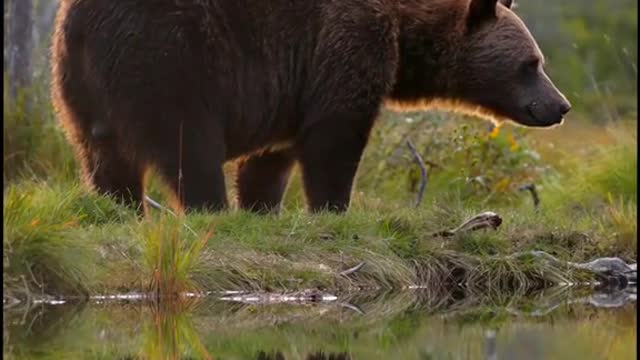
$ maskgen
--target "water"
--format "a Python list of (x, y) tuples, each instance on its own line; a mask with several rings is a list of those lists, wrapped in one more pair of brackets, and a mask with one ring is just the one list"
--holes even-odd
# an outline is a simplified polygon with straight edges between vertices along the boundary
[(636, 338), (637, 330), (635, 292), (597, 295), (577, 290), (558, 289), (522, 296), (493, 294), (473, 295), (456, 292), (432, 294), (420, 290), (391, 294), (359, 294), (339, 295), (337, 300), (320, 303), (250, 304), (217, 300), (214, 296), (177, 303), (145, 304), (130, 300), (105, 301), (100, 300), (82, 304), (40, 304), (28, 310), (17, 307), (4, 311), (3, 336), (5, 359), (330, 359), (521, 359), (635, 359), (637, 352)]

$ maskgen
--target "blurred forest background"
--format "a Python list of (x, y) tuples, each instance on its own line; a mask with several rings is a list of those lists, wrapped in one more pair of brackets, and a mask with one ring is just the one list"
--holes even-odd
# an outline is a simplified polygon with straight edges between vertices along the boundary
[[(635, 117), (637, 89), (637, 0), (618, 0), (614, 4), (605, 0), (570, 0), (559, 2), (550, 2), (538, 0), (518, 1), (516, 11), (521, 16), (536, 38), (549, 61), (550, 74), (560, 88), (570, 96), (575, 109), (589, 115), (583, 119), (589, 121), (599, 121), (614, 120), (623, 117)], [(45, 97), (49, 76), (48, 66), (50, 41), (58, 0), (4, 0), (4, 73), (9, 82), (10, 95), (15, 98), (17, 89), (34, 85), (43, 89)]]
[[(238, 211), (212, 216), (186, 216), (193, 226), (206, 232), (211, 221), (217, 221), (216, 238), (209, 242), (206, 254), (235, 259), (235, 244), (241, 243), (255, 255), (265, 252), (307, 254), (323, 259), (342, 255), (342, 247), (370, 249), (371, 244), (382, 253), (381, 259), (411, 260), (427, 254), (458, 252), (487, 257), (489, 264), (500, 264), (490, 256), (526, 250), (545, 250), (564, 259), (580, 262), (603, 256), (620, 256), (628, 262), (637, 259), (637, 0), (574, 0), (554, 1), (522, 0), (515, 10), (533, 32), (547, 58), (549, 75), (574, 106), (563, 125), (546, 131), (506, 125), (495, 129), (490, 123), (453, 114), (434, 112), (396, 113), (384, 111), (372, 135), (359, 170), (350, 212), (345, 217), (307, 216), (299, 173), (295, 173), (288, 188), (281, 216), (265, 219)], [(147, 274), (181, 257), (161, 244), (175, 238), (160, 232), (150, 237), (148, 229), (131, 211), (81, 186), (73, 153), (54, 117), (50, 99), (50, 40), (58, 0), (5, 0), (3, 169), (5, 229), (2, 246), (6, 261), (4, 283), (20, 294), (25, 274), (36, 273), (49, 280), (49, 289), (88, 288), (109, 283), (121, 291), (120, 283), (139, 276), (138, 264), (146, 261)], [(446, 243), (415, 240), (430, 238), (435, 230), (454, 226), (470, 216), (489, 209), (505, 217), (500, 232), (478, 233)], [(108, 266), (95, 270), (93, 265), (104, 249), (131, 249), (120, 268)], [(425, 161), (429, 176), (423, 201), (416, 206), (416, 194), (424, 177), (406, 141), (411, 140)], [(146, 193), (164, 205), (170, 200), (152, 172)], [(271, 262), (266, 266), (237, 272), (256, 274), (255, 283), (271, 282)], [(209, 269), (202, 274), (231, 274), (233, 269)], [(325, 241), (324, 233), (337, 233), (335, 241)], [(526, 190), (536, 187), (540, 203)], [(290, 241), (293, 228), (298, 238), (312, 241)], [(203, 258), (206, 264), (228, 264)], [(234, 163), (225, 168), (233, 176)], [(368, 239), (369, 233), (373, 242), (361, 243), (359, 239)], [(42, 288), (36, 282), (27, 288)], [(230, 199), (235, 190), (229, 185)]]
[[(530, 28), (548, 59), (548, 72), (558, 87), (572, 101), (573, 109), (563, 127), (550, 131), (533, 131), (513, 127), (511, 133), (486, 137), (492, 130), (486, 122), (474, 121), (451, 114), (430, 113), (398, 114), (385, 112), (366, 154), (359, 177), (360, 189), (375, 189), (391, 196), (397, 195), (398, 181), (409, 184), (410, 190), (414, 187), (419, 171), (403, 142), (410, 135), (422, 153), (427, 153), (431, 164), (449, 164), (451, 170), (447, 175), (443, 168), (434, 166), (429, 188), (436, 189), (439, 183), (446, 188), (453, 178), (462, 178), (470, 194), (492, 197), (496, 191), (509, 190), (523, 181), (538, 181), (540, 155), (546, 167), (558, 159), (548, 155), (545, 162), (543, 148), (534, 144), (529, 134), (543, 143), (570, 143), (576, 140), (602, 142), (603, 130), (621, 122), (635, 126), (637, 114), (637, 0), (619, 0), (614, 3), (604, 0), (569, 0), (558, 2), (525, 0), (517, 3), (516, 11)], [(51, 36), (58, 0), (4, 0), (4, 73), (5, 77), (4, 146), (4, 183), (24, 178), (77, 180), (77, 168), (70, 149), (56, 123), (49, 99), (50, 70), (49, 65)], [(637, 162), (634, 137), (627, 141), (627, 150), (633, 153), (627, 164), (634, 173)], [(625, 191), (637, 194), (634, 176)], [(616, 134), (629, 136), (630, 132), (628, 127)], [(468, 185), (479, 178), (482, 186)], [(578, 149), (568, 146), (568, 150), (578, 154)], [(414, 196), (405, 190), (404, 197)]]

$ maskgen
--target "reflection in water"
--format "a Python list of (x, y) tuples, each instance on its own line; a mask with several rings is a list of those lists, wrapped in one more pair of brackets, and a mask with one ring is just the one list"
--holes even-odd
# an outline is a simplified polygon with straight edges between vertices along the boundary
[(285, 360), (284, 355), (280, 352), (270, 353), (270, 354), (263, 352), (265, 351), (259, 351), (256, 360)]
[(487, 360), (497, 360), (496, 334), (496, 330), (488, 330), (486, 333), (486, 356)]
[[(348, 353), (327, 353), (321, 351), (307, 355), (306, 360), (352, 360)], [(257, 355), (256, 360), (284, 360), (286, 359), (282, 352), (277, 352), (268, 354), (261, 350)]]
[(194, 352), (198, 359), (212, 360), (213, 358), (202, 344), (199, 336), (195, 330), (190, 317), (190, 309), (197, 304), (193, 302), (175, 301), (170, 302), (163, 302), (157, 303), (152, 306), (151, 321), (147, 323), (143, 332), (145, 341), (144, 351), (143, 349), (144, 358), (153, 359), (185, 359), (182, 355), (185, 350), (189, 348), (190, 352)]
[(326, 354), (323, 352), (319, 352), (312, 354), (308, 355), (306, 359), (309, 360), (351, 360), (351, 357), (346, 353), (332, 353)]
[(532, 294), (525, 297), (466, 297), (457, 292), (453, 299), (443, 299), (419, 292), (380, 295), (358, 294), (346, 300), (363, 311), (358, 312), (337, 304), (280, 304), (260, 306), (211, 301), (162, 303), (151, 306), (112, 304), (73, 306), (38, 307), (26, 313), (5, 312), (4, 330), (5, 358), (54, 359), (242, 359), (273, 360), (438, 359), (442, 358), (503, 360), (508, 359), (633, 359), (636, 354), (636, 332), (635, 301), (615, 309), (601, 309), (594, 307), (592, 301), (579, 301), (575, 299), (595, 298), (592, 294), (568, 293), (564, 290)]
[(504, 350), (501, 359), (508, 360), (514, 360), (518, 359), (523, 360), (541, 360), (545, 358), (544, 349), (544, 337), (540, 329), (519, 329), (514, 332), (512, 340), (505, 343), (504, 346)]

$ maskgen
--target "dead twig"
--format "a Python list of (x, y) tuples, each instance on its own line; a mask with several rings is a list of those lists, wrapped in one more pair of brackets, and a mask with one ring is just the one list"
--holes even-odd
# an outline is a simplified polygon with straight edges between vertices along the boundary
[(357, 272), (358, 271), (365, 265), (365, 262), (362, 262), (357, 265), (353, 267), (339, 273), (340, 276), (347, 276)]
[[(176, 213), (175, 213), (169, 209), (163, 206), (158, 202), (150, 198), (149, 196), (145, 195), (145, 201), (152, 207), (158, 210), (167, 212), (168, 213), (175, 217), (177, 217)], [(198, 236), (196, 232), (189, 226), (184, 221), (183, 225), (192, 235), (197, 236)]]
[(448, 237), (453, 236), (459, 233), (475, 231), (486, 228), (491, 228), (489, 229), (496, 230), (500, 226), (502, 222), (502, 218), (498, 214), (491, 212), (483, 212), (467, 220), (455, 229), (449, 230), (440, 231), (431, 235), (434, 237)]
[(407, 140), (407, 144), (414, 157), (415, 160), (418, 164), (421, 170), (421, 181), (417, 196), (416, 203), (415, 207), (419, 207), (422, 201), (428, 178), (428, 174), (426, 166), (424, 161), (422, 157), (418, 152), (411, 140)]
[(26, 302), (27, 300), (27, 304), (31, 304), (33, 297), (30, 290), (30, 287), (24, 275), (20, 275), (24, 288), (25, 293), (27, 297)]
[(307, 303), (323, 303), (336, 301), (338, 298), (334, 295), (318, 291), (319, 290), (304, 290), (295, 292), (275, 293), (263, 292), (232, 294), (223, 296), (217, 299), (222, 301), (226, 301), (249, 304), (264, 305), (287, 303), (298, 303), (302, 304)]
[(522, 186), (517, 189), (520, 191), (527, 191), (530, 193), (533, 200), (533, 204), (535, 209), (537, 210), (538, 209), (540, 204), (540, 200), (535, 184), (531, 183), (532, 184), (527, 184)]
[(171, 210), (163, 206), (158, 202), (150, 198), (149, 196), (145, 195), (145, 201), (152, 207), (158, 210), (165, 211), (174, 216), (176, 216), (176, 214)]
[(339, 303), (339, 306), (349, 309), (359, 314), (360, 315), (365, 315), (365, 312), (358, 306), (353, 304), (342, 302), (344, 303)]

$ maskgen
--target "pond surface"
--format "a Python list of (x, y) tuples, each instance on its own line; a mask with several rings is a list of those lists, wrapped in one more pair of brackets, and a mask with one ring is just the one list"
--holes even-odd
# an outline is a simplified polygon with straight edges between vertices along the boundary
[(523, 359), (635, 359), (637, 352), (636, 336), (637, 330), (635, 293), (615, 294), (592, 294), (573, 290), (547, 291), (525, 296), (470, 296), (466, 294), (430, 294), (423, 291), (412, 291), (393, 294), (356, 294), (321, 303), (250, 304), (206, 298), (187, 303), (143, 304), (130, 301), (95, 301), (83, 304), (38, 305), (27, 310), (16, 307), (4, 311), (3, 336), (4, 359), (315, 359)]

